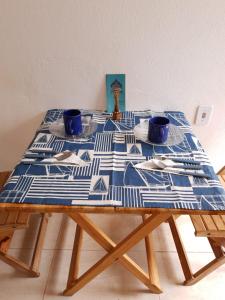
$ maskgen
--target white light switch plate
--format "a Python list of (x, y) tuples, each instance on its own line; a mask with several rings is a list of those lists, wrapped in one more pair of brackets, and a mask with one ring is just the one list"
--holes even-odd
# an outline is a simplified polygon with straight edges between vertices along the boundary
[(213, 106), (198, 106), (196, 117), (195, 124), (196, 122), (196, 126), (197, 125), (203, 126), (209, 124), (212, 114), (213, 110)]

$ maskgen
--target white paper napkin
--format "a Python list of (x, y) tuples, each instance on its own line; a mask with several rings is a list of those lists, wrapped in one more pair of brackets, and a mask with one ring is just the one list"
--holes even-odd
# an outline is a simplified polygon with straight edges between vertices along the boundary
[(46, 158), (41, 161), (44, 163), (50, 163), (63, 164), (74, 165), (85, 166), (87, 163), (84, 161), (78, 156), (74, 153), (72, 153), (71, 156), (68, 157), (64, 159), (59, 161), (56, 157)]
[(26, 158), (22, 159), (22, 162), (29, 164), (48, 164), (67, 165), (71, 165), (86, 166), (87, 164), (87, 163), (74, 153), (70, 153), (72, 154), (68, 157), (62, 160), (57, 160), (57, 155), (61, 155), (61, 153), (60, 153), (50, 157), (39, 160), (35, 158)]

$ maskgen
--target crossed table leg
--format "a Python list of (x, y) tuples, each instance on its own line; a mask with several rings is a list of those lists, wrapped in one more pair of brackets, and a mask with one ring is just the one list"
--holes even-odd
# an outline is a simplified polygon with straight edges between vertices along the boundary
[[(86, 215), (77, 213), (70, 213), (69, 215), (77, 224), (73, 250), (67, 287), (63, 294), (69, 297), (79, 290), (114, 262), (117, 260), (128, 270), (148, 287), (151, 292), (156, 293), (161, 293), (156, 265), (151, 247), (149, 234), (163, 222), (169, 218), (171, 214), (167, 213), (155, 213), (148, 217), (143, 217), (143, 222), (124, 239), (116, 245), (109, 237), (90, 220)], [(88, 270), (78, 278), (79, 258), (81, 246), (82, 235), (83, 229), (97, 242), (105, 249), (108, 253)], [(149, 274), (147, 274), (125, 253), (142, 239), (145, 238), (146, 247), (147, 253)]]

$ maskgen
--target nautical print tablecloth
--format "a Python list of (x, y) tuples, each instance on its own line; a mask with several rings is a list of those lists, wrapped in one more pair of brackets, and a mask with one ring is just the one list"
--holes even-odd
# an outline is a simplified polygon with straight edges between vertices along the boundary
[[(63, 110), (54, 109), (48, 111), (34, 139), (29, 147), (58, 151), (71, 150), (88, 164), (84, 166), (30, 165), (18, 164), (0, 196), (0, 202), (57, 205), (113, 206), (132, 207), (180, 208), (185, 209), (214, 210), (225, 210), (225, 192), (218, 179), (207, 157), (198, 140), (193, 133), (190, 126), (182, 112), (171, 111), (163, 112), (166, 117), (184, 133), (184, 139), (182, 143), (172, 146), (167, 146), (152, 145), (141, 141), (136, 138), (133, 130), (135, 125), (149, 118), (154, 114), (150, 111), (131, 111), (123, 112), (121, 122), (116, 122), (109, 118), (109, 114), (97, 111), (83, 111), (83, 113), (89, 113), (98, 124), (97, 130), (90, 138), (74, 141), (65, 140), (52, 135), (48, 129), (51, 123), (62, 117)], [(207, 179), (189, 176), (183, 176), (155, 171), (147, 171), (134, 168), (135, 164), (145, 161), (159, 154), (171, 155), (186, 158), (192, 158), (196, 161), (200, 161), (205, 172), (210, 175), (212, 179)]]

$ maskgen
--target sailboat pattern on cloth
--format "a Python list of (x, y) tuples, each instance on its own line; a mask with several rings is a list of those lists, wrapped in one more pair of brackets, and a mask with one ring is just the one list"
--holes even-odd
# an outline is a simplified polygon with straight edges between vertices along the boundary
[(141, 144), (133, 144), (129, 145), (129, 143), (127, 146), (129, 154), (136, 155), (141, 155), (141, 149), (140, 151), (141, 147)]
[(108, 176), (93, 176), (92, 179), (91, 185), (90, 192), (94, 194), (106, 194), (108, 191), (109, 180)]
[[(80, 141), (64, 140), (52, 135), (48, 129), (52, 122), (62, 118), (63, 110), (53, 109), (48, 111), (28, 150), (34, 150), (50, 152), (58, 152), (69, 150), (75, 153), (87, 163), (83, 166), (69, 165), (30, 165), (19, 163), (15, 168), (11, 177), (0, 196), (0, 202), (44, 204), (98, 206), (143, 207), (172, 208), (191, 210), (225, 210), (225, 192), (218, 179), (209, 160), (197, 138), (193, 133), (190, 125), (182, 112), (174, 111), (167, 111), (159, 114), (169, 118), (171, 123), (179, 128), (185, 138), (180, 144), (170, 146), (154, 145), (138, 140), (134, 133), (134, 127), (141, 122), (148, 122), (150, 117), (157, 115), (149, 110), (143, 111), (130, 111), (122, 112), (122, 117), (120, 121), (111, 120), (109, 113), (83, 110), (82, 114), (90, 115), (98, 125), (97, 129), (89, 139)], [(135, 168), (135, 164), (143, 162), (155, 156), (155, 155), (173, 156), (190, 159), (200, 162), (204, 172), (210, 175), (210, 179), (200, 178), (189, 176), (183, 176), (156, 171), (148, 171)]]
[(91, 158), (90, 160), (90, 156), (88, 152), (89, 151), (85, 151), (80, 157), (81, 159), (87, 162), (90, 162)]

